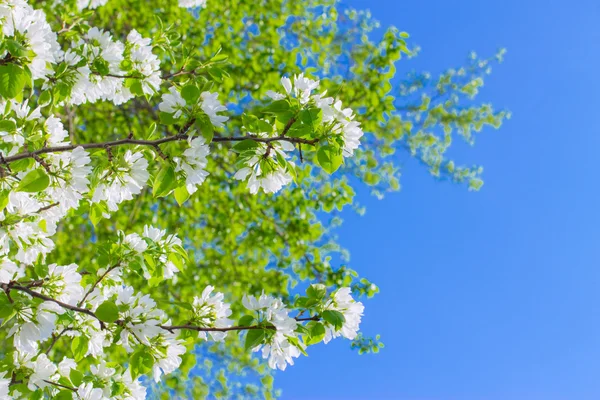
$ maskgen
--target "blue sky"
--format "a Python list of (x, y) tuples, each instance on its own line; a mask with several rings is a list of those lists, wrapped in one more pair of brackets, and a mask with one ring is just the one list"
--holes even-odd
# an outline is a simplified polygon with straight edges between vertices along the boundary
[(343, 340), (312, 348), (309, 357), (300, 358), (295, 365), (277, 376), (278, 386), (284, 390), (283, 399), (528, 399), (600, 399), (600, 223), (597, 152), (600, 147), (600, 45), (600, 3), (596, 1), (480, 0), (445, 1), (353, 0), (348, 3), (358, 8), (369, 8), (383, 26), (394, 25), (407, 32), (423, 48), (419, 58), (402, 62), (399, 73), (414, 69), (435, 72), (462, 63), (471, 49), (488, 56), (501, 46), (509, 49), (505, 63), (495, 68), (480, 97), (512, 112), (514, 117), (499, 130), (481, 133), (474, 148), (460, 147), (452, 154), (467, 164), (483, 163), (486, 184), (479, 193), (468, 192), (463, 186), (433, 180), (423, 168), (403, 154), (399, 159), (403, 166), (402, 191), (378, 201), (363, 190), (358, 199), (368, 208), (364, 218), (348, 212), (339, 240), (352, 252), (351, 266), (380, 285), (381, 294), (368, 301), (362, 329), (367, 334), (380, 333), (387, 347), (380, 354), (357, 356)]

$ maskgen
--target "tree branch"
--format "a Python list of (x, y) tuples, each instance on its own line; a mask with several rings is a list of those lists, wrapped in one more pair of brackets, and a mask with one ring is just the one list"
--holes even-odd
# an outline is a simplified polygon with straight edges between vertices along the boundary
[[(28, 151), (4, 158), (4, 163), (8, 163), (28, 158), (38, 158), (40, 154), (64, 152), (73, 150), (78, 147), (86, 149), (102, 149), (106, 150), (107, 148), (125, 145), (139, 145), (148, 146), (156, 148), (158, 145), (176, 141), (186, 140), (190, 137), (184, 133), (178, 133), (178, 134), (154, 140), (145, 140), (128, 138), (111, 141), (96, 143), (76, 144), (60, 146), (48, 147), (33, 151)], [(233, 137), (214, 137), (212, 142), (236, 142), (246, 140), (252, 140), (257, 142), (268, 143), (279, 141), (286, 141), (292, 143), (297, 143), (306, 144), (314, 146), (318, 141), (318, 139), (308, 139), (284, 137), (283, 134), (279, 136), (268, 138), (263, 138), (252, 135)], [(194, 122), (186, 124), (187, 129), (181, 129), (185, 133)]]
[(102, 329), (105, 329), (105, 324), (91, 311), (87, 309), (76, 306), (70, 305), (42, 294), (34, 291), (26, 287), (18, 285), (13, 285), (12, 282), (7, 284), (5, 283), (0, 283), (0, 288), (6, 291), (4, 292), (14, 290), (24, 292), (28, 294), (33, 297), (49, 302), (53, 302), (66, 309), (86, 314), (98, 320)]

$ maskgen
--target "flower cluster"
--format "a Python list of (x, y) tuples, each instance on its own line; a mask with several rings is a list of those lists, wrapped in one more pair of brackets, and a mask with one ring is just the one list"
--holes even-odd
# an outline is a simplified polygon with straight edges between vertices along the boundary
[(267, 95), (274, 100), (282, 100), (290, 96), (297, 98), (301, 104), (307, 104), (312, 103), (322, 111), (322, 122), (327, 128), (333, 136), (340, 136), (343, 143), (343, 153), (344, 157), (350, 157), (360, 144), (360, 139), (364, 133), (360, 127), (360, 123), (354, 120), (355, 116), (351, 108), (344, 108), (341, 101), (330, 97), (326, 97), (326, 91), (320, 95), (311, 93), (319, 87), (319, 81), (310, 79), (306, 77), (302, 73), (294, 77), (293, 82), (287, 77), (282, 77), (281, 82), (286, 94), (268, 90)]
[(351, 156), (359, 145), (363, 132), (351, 109), (342, 107), (341, 101), (325, 96), (326, 92), (319, 95), (312, 93), (319, 87), (320, 82), (298, 74), (292, 80), (286, 77), (281, 78), (284, 94), (270, 90), (265, 93), (273, 102), (265, 108), (266, 112), (275, 115), (275, 123), (248, 117), (244, 122), (244, 130), (255, 140), (243, 142), (233, 148), (240, 153), (239, 168), (234, 177), (239, 180), (246, 181), (250, 192), (254, 194), (261, 189), (266, 193), (275, 193), (294, 179), (295, 165), (288, 160), (288, 153), (294, 150), (296, 143), (301, 157), (301, 144), (315, 146), (318, 142), (317, 160), (326, 172), (333, 173), (343, 162), (343, 158)]
[(152, 48), (150, 39), (142, 37), (137, 31), (133, 30), (128, 34), (126, 44), (112, 38), (112, 35), (93, 26), (78, 42), (72, 44), (71, 48), (65, 53), (64, 59), (69, 68), (61, 79), (74, 81), (70, 97), (70, 102), (76, 105), (88, 102), (94, 103), (99, 100), (111, 101), (116, 105), (122, 104), (134, 97), (133, 93), (151, 95), (158, 91), (161, 83), (160, 72), (160, 63), (156, 55), (152, 54)]
[[(207, 286), (199, 297), (195, 296), (192, 305), (193, 311), (193, 315), (190, 322), (197, 326), (206, 328), (210, 327), (225, 328), (232, 326), (232, 320), (228, 319), (232, 312), (229, 304), (223, 302), (224, 295), (218, 292), (213, 294), (214, 286)], [(227, 332), (212, 331), (208, 333), (213, 341), (222, 341), (226, 336)], [(207, 332), (200, 331), (198, 337), (205, 340), (207, 339)]]
[(57, 63), (63, 54), (57, 41), (57, 36), (46, 21), (46, 17), (43, 11), (35, 10), (23, 0), (0, 1), (0, 22), (2, 29), (4, 46), (0, 49), (0, 58), (13, 60), (21, 66), (14, 64), (13, 74), (22, 74), (21, 67), (28, 68), (33, 79), (41, 79), (46, 80), (53, 72), (49, 65)]
[(92, 202), (96, 203), (105, 201), (110, 211), (114, 211), (118, 210), (118, 206), (122, 201), (132, 200), (134, 195), (138, 195), (145, 186), (149, 178), (148, 167), (148, 162), (141, 152), (134, 152), (127, 150), (122, 156), (112, 160), (109, 167), (100, 178), (93, 195)]
[[(355, 339), (364, 307), (353, 299), (347, 287), (328, 294), (326, 288), (314, 284), (294, 305), (268, 295), (242, 297), (248, 314), (233, 323), (234, 309), (225, 301), (226, 296), (208, 284), (198, 297), (169, 299), (141, 290), (139, 286), (166, 288), (189, 276), (191, 263), (180, 237), (147, 224), (142, 232), (128, 233), (112, 228), (104, 231), (95, 225), (137, 196), (174, 197), (181, 205), (207, 178), (211, 143), (230, 141), (238, 154), (236, 180), (245, 181), (250, 193), (275, 193), (296, 178), (293, 152), (305, 145), (307, 153), (316, 151), (318, 162), (329, 172), (342, 156), (351, 156), (363, 134), (351, 111), (332, 98), (313, 94), (320, 82), (298, 74), (293, 80), (282, 78), (284, 93), (268, 92), (271, 102), (254, 115), (242, 114), (241, 136), (221, 136), (215, 130), (226, 129), (227, 111), (213, 85), (224, 72), (216, 67), (227, 57), (217, 54), (204, 63), (194, 59), (191, 67), (170, 66), (178, 72), (161, 74), (160, 47), (178, 40), (163, 27), (150, 40), (133, 29), (122, 43), (117, 36), (79, 21), (64, 25), (57, 36), (42, 13), (21, 0), (0, 0), (0, 25), (3, 37), (0, 46), (0, 281), (0, 318), (13, 349), (0, 366), (0, 398), (22, 398), (143, 399), (146, 394), (142, 376), (152, 376), (156, 382), (179, 368), (194, 339), (223, 341), (228, 334), (243, 332), (247, 350), (260, 351), (270, 367), (283, 370), (305, 351), (308, 346), (340, 336)], [(158, 119), (143, 139), (138, 130), (119, 139), (107, 137), (105, 142), (83, 143), (78, 134), (91, 129), (90, 121), (74, 121), (65, 111), (75, 105), (105, 101), (118, 105), (143, 95), (150, 104), (158, 93), (162, 97), (148, 108)], [(104, 242), (95, 236), (93, 261), (50, 263), (47, 259), (55, 246), (53, 238), (68, 215), (89, 219), (99, 233), (113, 235)], [(71, 5), (59, 4), (72, 12), (103, 6), (108, 0), (75, 0)], [(115, 352), (128, 357), (127, 368), (106, 362), (106, 355)], [(181, 7), (205, 7), (205, 0), (179, 0)], [(69, 118), (68, 131), (60, 118)], [(166, 89), (162, 82), (174, 78)], [(167, 315), (173, 305), (178, 311)]]
[[(289, 157), (288, 152), (294, 151), (294, 146), (290, 143), (286, 141), (260, 142), (255, 141), (245, 143), (240, 156), (239, 163), (242, 167), (234, 174), (234, 179), (245, 181), (247, 180), (247, 186), (251, 194), (255, 194), (261, 189), (266, 193), (276, 193), (284, 186), (292, 182), (293, 178), (292, 174), (295, 167), (293, 162), (287, 161)], [(266, 132), (248, 132), (251, 136), (264, 139), (271, 138), (277, 134), (272, 132), (273, 126), (266, 121), (257, 121), (256, 126), (262, 126)]]
[[(179, 119), (183, 117), (188, 118), (193, 117), (198, 118), (199, 112), (208, 118), (213, 126), (217, 128), (224, 127), (223, 123), (230, 118), (217, 114), (228, 109), (220, 103), (218, 99), (218, 94), (205, 91), (200, 93), (194, 85), (192, 90), (186, 92), (186, 99), (177, 88), (173, 87), (169, 88), (169, 93), (163, 94), (162, 101), (159, 105), (159, 110), (172, 115), (174, 119)], [(187, 88), (192, 88), (192, 86), (187, 86)]]
[(207, 157), (209, 153), (209, 148), (203, 137), (197, 137), (188, 140), (189, 146), (181, 155), (180, 157), (175, 157), (174, 161), (176, 165), (175, 172), (182, 174), (184, 176), (185, 180), (186, 189), (189, 194), (193, 194), (197, 190), (197, 186), (201, 185), (209, 174), (206, 170), (207, 164), (208, 162)]
[(266, 337), (251, 349), (255, 352), (261, 350), (263, 358), (268, 359), (268, 363), (271, 368), (277, 368), (281, 370), (285, 370), (287, 364), (293, 365), (293, 358), (297, 358), (304, 350), (304, 344), (298, 340), (296, 329), (298, 324), (297, 321), (289, 316), (289, 311), (281, 300), (280, 300), (264, 294), (257, 298), (253, 296), (245, 296), (243, 299), (243, 304), (248, 310), (253, 311), (259, 324), (263, 324), (274, 327), (274, 329), (264, 330), (263, 335)]

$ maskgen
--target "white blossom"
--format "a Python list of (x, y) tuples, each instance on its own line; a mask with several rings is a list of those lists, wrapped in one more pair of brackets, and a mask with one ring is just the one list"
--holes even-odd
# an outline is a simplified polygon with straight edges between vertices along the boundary
[(220, 103), (218, 99), (218, 93), (202, 92), (200, 97), (202, 100), (200, 107), (209, 118), (211, 122), (215, 127), (220, 128), (224, 126), (223, 122), (226, 122), (229, 118), (225, 116), (219, 115), (217, 113), (222, 111), (226, 111), (228, 109)]
[(347, 287), (344, 287), (337, 290), (329, 301), (325, 304), (325, 309), (337, 311), (343, 314), (345, 320), (342, 327), (339, 331), (329, 324), (326, 325), (326, 333), (324, 338), (324, 342), (327, 343), (333, 338), (341, 336), (351, 340), (356, 338), (364, 308), (363, 304), (354, 300), (351, 295), (351, 289)]
[(77, 363), (72, 359), (65, 356), (62, 361), (58, 364), (58, 370), (61, 376), (67, 377), (71, 376), (70, 375), (71, 370), (77, 370)]
[[(200, 297), (196, 296), (192, 304), (194, 315), (193, 321), (196, 326), (205, 327), (225, 328), (231, 326), (232, 322), (228, 317), (232, 314), (229, 304), (223, 302), (224, 294), (217, 292), (213, 294), (214, 287), (209, 285), (203, 291)], [(228, 332), (208, 332), (212, 339), (216, 341), (222, 341), (226, 336)], [(207, 332), (200, 331), (198, 337), (207, 340)]]
[(153, 375), (155, 382), (159, 382), (160, 378), (163, 373), (166, 375), (171, 373), (179, 367), (182, 361), (180, 356), (186, 352), (186, 348), (171, 334), (165, 336), (160, 346), (162, 349), (159, 355), (156, 359), (156, 363), (153, 367)]
[(160, 111), (167, 113), (173, 114), (173, 118), (179, 118), (185, 110), (186, 102), (183, 98), (179, 92), (175, 87), (170, 87), (168, 93), (162, 95), (162, 101), (158, 106)]
[(40, 354), (37, 358), (35, 362), (29, 362), (28, 365), (29, 368), (33, 369), (33, 372), (29, 378), (28, 384), (28, 388), (33, 391), (39, 388), (44, 388), (50, 385), (47, 381), (52, 381), (57, 370), (57, 368), (48, 358), (45, 354)]
[(148, 166), (148, 162), (141, 152), (132, 153), (129, 149), (122, 158), (121, 165), (113, 169), (111, 174), (101, 181), (96, 188), (91, 201), (95, 202), (106, 201), (110, 211), (118, 211), (118, 206), (121, 202), (133, 199), (133, 195), (138, 195), (146, 184), (149, 177)]
[(267, 322), (271, 324), (276, 328), (275, 333), (268, 337), (266, 343), (260, 344), (252, 350), (256, 352), (262, 349), (262, 354), (263, 358), (268, 359), (268, 363), (271, 368), (277, 368), (281, 370), (285, 370), (287, 364), (293, 365), (293, 358), (299, 357), (301, 351), (304, 347), (297, 337), (295, 330), (297, 326), (297, 321), (289, 316), (289, 312), (281, 300), (262, 294), (259, 298), (245, 295), (242, 301), (244, 306), (249, 310), (256, 312), (258, 320), (262, 322)]
[(7, 378), (5, 378), (5, 373), (4, 372), (0, 373), (0, 399), (10, 400), (9, 399), (13, 398), (9, 396), (9, 388), (11, 380)]
[(64, 213), (70, 209), (78, 207), (80, 201), (88, 190), (89, 177), (93, 168), (89, 165), (91, 160), (87, 152), (80, 145), (71, 152), (48, 154), (48, 163), (53, 173), (51, 174), (50, 185), (47, 191), (51, 198), (58, 202)]
[[(285, 159), (289, 158), (287, 152), (294, 151), (294, 146), (290, 143), (286, 141), (274, 141), (268, 144), (262, 143), (258, 143), (256, 147), (251, 150), (255, 155), (245, 159), (243, 166), (234, 175), (234, 179), (243, 181), (247, 179), (247, 186), (251, 194), (256, 194), (261, 189), (266, 193), (276, 193), (293, 180), (290, 170), (296, 166), (291, 162), (287, 162), (287, 166), (283, 166), (279, 163), (281, 158)], [(265, 138), (271, 136), (264, 132), (256, 133), (249, 132), (250, 135)]]
[(132, 64), (131, 70), (141, 73), (144, 77), (141, 81), (143, 92), (148, 95), (152, 95), (159, 90), (161, 82), (160, 69), (160, 62), (157, 56), (152, 52), (151, 39), (142, 37), (136, 30), (132, 30), (127, 37), (127, 43), (131, 48), (129, 58)]
[(174, 157), (173, 159), (176, 164), (175, 171), (183, 173), (186, 179), (186, 188), (188, 193), (192, 194), (197, 190), (197, 186), (201, 185), (209, 174), (206, 170), (207, 164), (207, 156), (209, 153), (209, 146), (205, 144), (205, 141), (203, 137), (196, 137), (189, 141), (189, 148), (186, 149), (180, 157)]
[(164, 313), (156, 308), (156, 303), (147, 295), (134, 294), (133, 288), (129, 287), (119, 287), (117, 290), (117, 298), (116, 305), (127, 305), (127, 310), (119, 313), (119, 318), (124, 321), (123, 325), (125, 329), (121, 330), (120, 343), (129, 351), (132, 349), (129, 343), (131, 334), (135, 334), (136, 340), (140, 340), (142, 344), (149, 346), (150, 340), (162, 332), (162, 329), (158, 326), (164, 318)]
[(49, 116), (44, 123), (44, 126), (48, 136), (46, 140), (49, 147), (57, 146), (70, 143), (67, 141), (64, 140), (69, 137), (69, 133), (65, 130), (63, 125), (60, 119), (54, 116)]
[(18, 265), (8, 258), (5, 257), (0, 260), (0, 283), (8, 283), (13, 280), (16, 280), (25, 276), (24, 268)]
[[(61, 56), (61, 50), (57, 40), (57, 35), (52, 31), (50, 26), (46, 21), (46, 17), (42, 10), (35, 10), (24, 1), (15, 1), (11, 1), (0, 3), (0, 22), (4, 36), (18, 41), (21, 46), (26, 50), (25, 54), (28, 59), (28, 66), (33, 79), (47, 79), (47, 75), (52, 75), (53, 72), (50, 65), (55, 64)], [(0, 54), (3, 58), (6, 54)], [(27, 51), (31, 51), (28, 55)]]
[(103, 392), (101, 388), (94, 388), (92, 381), (87, 383), (82, 383), (77, 389), (77, 396), (82, 400), (101, 400), (106, 399)]
[(48, 275), (42, 287), (42, 292), (66, 304), (75, 305), (83, 298), (83, 288), (81, 285), (81, 276), (77, 271), (78, 267), (76, 264), (72, 264), (65, 266), (60, 266), (56, 264), (52, 264), (48, 266)]

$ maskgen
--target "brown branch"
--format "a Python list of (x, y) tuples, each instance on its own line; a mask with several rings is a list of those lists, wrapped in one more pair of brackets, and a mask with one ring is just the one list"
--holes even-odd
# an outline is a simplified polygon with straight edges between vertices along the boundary
[[(73, 150), (78, 147), (86, 149), (107, 149), (107, 147), (112, 147), (126, 145), (137, 145), (150, 146), (156, 148), (158, 145), (171, 142), (185, 140), (190, 137), (184, 133), (178, 133), (178, 134), (154, 140), (145, 140), (130, 138), (98, 143), (92, 143), (47, 147), (33, 151), (28, 151), (4, 158), (7, 163), (29, 158), (39, 159), (40, 154), (64, 152)], [(230, 137), (214, 137), (212, 142), (236, 142), (246, 140), (252, 140), (257, 142), (268, 143), (279, 141), (286, 141), (292, 143), (308, 144), (313, 146), (317, 143), (319, 139), (308, 139), (283, 137), (283, 135), (269, 138), (263, 138), (251, 135), (246, 136)], [(182, 130), (183, 132), (187, 132), (193, 122), (186, 124)]]
[(78, 389), (73, 387), (68, 386), (58, 383), (46, 380), (44, 380), (44, 382), (61, 388), (70, 390), (74, 392), (77, 392)]
[(0, 283), (0, 288), (6, 291), (4, 292), (14, 290), (24, 292), (28, 294), (33, 297), (49, 302), (53, 302), (66, 309), (86, 314), (98, 320), (102, 329), (105, 329), (105, 324), (91, 311), (87, 309), (65, 303), (42, 294), (34, 291), (26, 287), (18, 285), (13, 285), (12, 282), (7, 284), (5, 283)]
[(49, 353), (60, 338), (64, 335), (67, 331), (74, 330), (73, 328), (64, 328), (63, 330), (56, 335), (54, 333), (52, 336), (52, 341), (49, 346), (45, 351), (45, 354), (49, 354)]
[(102, 280), (112, 271), (120, 266), (120, 262), (112, 266), (107, 269), (94, 283), (86, 293), (78, 304), (79, 307), (81, 307), (87, 298), (93, 291)]
[(295, 116), (294, 116), (287, 122), (281, 134), (281, 137), (285, 136), (291, 127), (296, 121), (297, 117)]
[(275, 329), (274, 327), (256, 326), (234, 326), (222, 328), (210, 327), (202, 327), (194, 325), (173, 325), (175, 326), (158, 325), (159, 327), (172, 333), (175, 330), (190, 330), (206, 332), (217, 332), (238, 331), (245, 330), (268, 329)]

